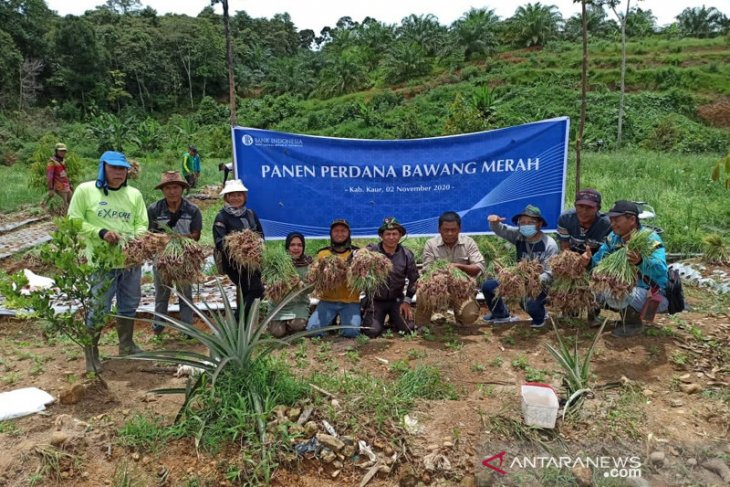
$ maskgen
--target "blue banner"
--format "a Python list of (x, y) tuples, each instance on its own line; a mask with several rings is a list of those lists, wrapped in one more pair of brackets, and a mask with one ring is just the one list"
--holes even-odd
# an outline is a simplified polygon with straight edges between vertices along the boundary
[(232, 131), (236, 177), (242, 180), (249, 190), (247, 205), (258, 214), (267, 238), (284, 238), (289, 232), (298, 231), (309, 237), (328, 237), (330, 222), (336, 218), (346, 218), (350, 223), (354, 237), (374, 237), (384, 217), (395, 216), (407, 229), (410, 236), (437, 234), (439, 214), (448, 210), (458, 211), (462, 218), (462, 232), (468, 234), (489, 234), (486, 215), (496, 214), (510, 218), (529, 203), (540, 207), (550, 229), (555, 229), (558, 217), (563, 208), (567, 159), (569, 119), (564, 117), (509, 128), (462, 135), (410, 140), (373, 140), (347, 139), (291, 134), (236, 126)]

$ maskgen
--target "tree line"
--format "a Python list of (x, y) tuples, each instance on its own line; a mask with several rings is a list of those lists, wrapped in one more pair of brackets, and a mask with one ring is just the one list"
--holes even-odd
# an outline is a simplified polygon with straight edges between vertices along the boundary
[[(118, 113), (130, 107), (145, 113), (167, 113), (194, 107), (207, 96), (223, 100), (228, 94), (224, 25), (221, 17), (208, 5), (195, 17), (173, 14), (160, 15), (152, 8), (143, 6), (139, 0), (112, 0), (79, 16), (60, 17), (48, 8), (44, 0), (0, 0), (0, 14), (0, 108), (21, 111), (33, 106), (51, 107), (66, 120), (80, 120), (106, 112)], [(564, 20), (555, 6), (536, 2), (518, 6), (512, 16), (503, 20), (490, 8), (471, 9), (450, 25), (442, 25), (434, 15), (409, 15), (397, 24), (388, 24), (367, 16), (361, 23), (346, 16), (317, 33), (309, 29), (298, 30), (287, 13), (267, 18), (252, 18), (243, 10), (230, 17), (236, 85), (238, 96), (279, 95), (285, 93), (307, 97), (327, 98), (374, 87), (399, 84), (440, 71), (458, 69), (470, 62), (487, 61), (501, 50), (516, 48), (540, 48), (555, 40), (579, 40), (582, 30), (580, 14)], [(626, 14), (616, 9), (618, 0), (588, 5), (587, 28), (591, 38), (620, 39), (622, 22), (627, 38), (661, 35), (703, 37), (728, 35), (729, 18), (714, 7), (688, 7), (668, 27), (658, 28), (652, 11), (634, 7)]]

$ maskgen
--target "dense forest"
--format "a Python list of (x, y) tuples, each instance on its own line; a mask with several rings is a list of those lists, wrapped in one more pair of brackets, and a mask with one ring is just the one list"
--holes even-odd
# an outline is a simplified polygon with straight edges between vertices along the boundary
[[(230, 14), (239, 125), (321, 134), (358, 137), (409, 138), (479, 130), (561, 115), (577, 118), (580, 73), (581, 16), (563, 19), (555, 6), (536, 2), (518, 6), (511, 18), (500, 18), (488, 7), (470, 10), (451, 25), (443, 25), (433, 15), (410, 15), (394, 26), (369, 17), (358, 23), (347, 16), (318, 33), (298, 29), (285, 12), (270, 19), (249, 17), (243, 10)], [(231, 152), (228, 131), (228, 80), (223, 18), (206, 5), (196, 17), (159, 13), (137, 0), (112, 0), (80, 16), (59, 16), (41, 0), (1, 0), (0, 5), (0, 53), (3, 69), (0, 73), (0, 157), (9, 163), (29, 157), (44, 129), (75, 142), (95, 140), (81, 156), (106, 148), (131, 149), (149, 154), (196, 138), (208, 153), (224, 158)], [(670, 26), (659, 28), (651, 11), (635, 7), (625, 13), (620, 2), (589, 5), (587, 18), (591, 56), (587, 148), (615, 146), (622, 24), (628, 41), (626, 83), (629, 100), (626, 110), (625, 142), (659, 150), (724, 151), (728, 144), (727, 130), (709, 128), (716, 124), (697, 111), (715, 99), (730, 96), (728, 49), (730, 20), (715, 7), (687, 7)]]

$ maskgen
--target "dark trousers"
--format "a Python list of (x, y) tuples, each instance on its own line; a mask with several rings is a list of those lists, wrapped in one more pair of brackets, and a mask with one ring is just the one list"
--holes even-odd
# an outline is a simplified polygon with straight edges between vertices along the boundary
[[(248, 319), (250, 309), (256, 299), (261, 299), (264, 293), (264, 289), (262, 284), (260, 272), (256, 271), (248, 275), (244, 269), (242, 273), (236, 273), (232, 276), (229, 272), (229, 277), (232, 281), (237, 283), (237, 307), (235, 311), (235, 316), (238, 321), (241, 307), (240, 297), (243, 296), (244, 318)], [(234, 280), (234, 277), (238, 277), (238, 280)]]
[(199, 174), (197, 173), (190, 173), (185, 175), (185, 178), (191, 188), (195, 188), (196, 186)]
[(391, 326), (395, 332), (409, 333), (415, 330), (413, 323), (408, 323), (400, 313), (400, 306), (403, 301), (397, 300), (380, 301), (378, 300), (371, 301), (365, 300), (362, 327), (362, 332), (370, 338), (375, 338), (381, 335), (384, 330), (385, 320), (387, 316)]
[[(487, 306), (490, 310), (493, 318), (497, 319), (508, 317), (510, 313), (502, 298), (498, 298), (496, 295), (499, 282), (493, 278), (485, 281), (482, 287), (482, 292)], [(521, 307), (531, 316), (533, 324), (540, 324), (544, 322), (546, 316), (545, 303), (547, 299), (547, 294), (543, 291), (534, 299), (525, 298), (521, 302)]]

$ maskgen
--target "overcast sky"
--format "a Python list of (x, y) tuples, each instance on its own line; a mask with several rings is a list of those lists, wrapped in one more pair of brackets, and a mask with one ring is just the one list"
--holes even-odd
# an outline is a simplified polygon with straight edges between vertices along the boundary
[[(517, 6), (529, 3), (526, 1), (512, 2), (496, 1), (490, 3), (466, 0), (303, 0), (229, 0), (231, 13), (244, 9), (251, 17), (271, 17), (277, 13), (289, 13), (298, 30), (311, 29), (318, 33), (325, 26), (334, 26), (340, 17), (349, 16), (356, 21), (361, 21), (367, 16), (389, 23), (398, 23), (404, 17), (412, 13), (436, 15), (441, 23), (447, 25), (457, 19), (471, 8), (493, 8), (501, 18), (510, 17)], [(651, 9), (660, 25), (670, 24), (684, 8), (703, 5), (699, 2), (687, 2), (687, 0), (642, 0), (637, 3), (643, 9)], [(142, 0), (143, 5), (153, 7), (159, 14), (177, 13), (195, 16), (206, 6), (211, 3), (207, 0)], [(62, 15), (71, 14), (80, 15), (85, 11), (104, 4), (104, 0), (47, 0), (48, 7)], [(543, 0), (542, 4), (555, 4), (559, 9), (565, 19), (580, 11), (579, 5), (570, 0)], [(709, 0), (704, 4), (715, 7), (730, 16), (730, 0)], [(636, 5), (638, 0), (633, 0), (631, 4)]]

